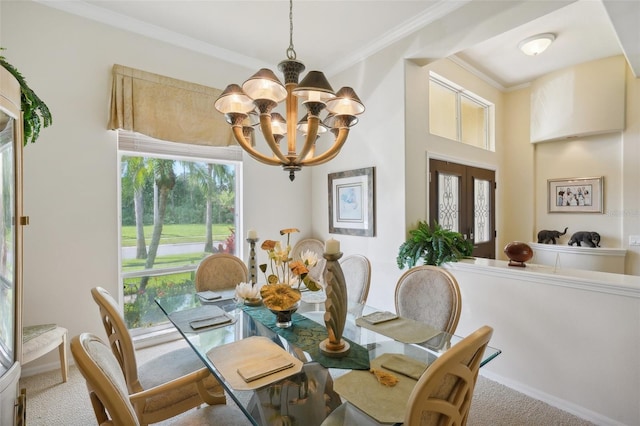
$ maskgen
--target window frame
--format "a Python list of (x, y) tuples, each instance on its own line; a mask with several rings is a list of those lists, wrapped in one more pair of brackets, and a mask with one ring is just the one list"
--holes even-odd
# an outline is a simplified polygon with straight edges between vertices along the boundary
[[(146, 276), (158, 276), (193, 271), (197, 270), (197, 265), (188, 265), (177, 267), (129, 272), (122, 272), (122, 189), (120, 172), (123, 156), (140, 156), (181, 161), (204, 162), (232, 165), (235, 169), (236, 176), (235, 187), (236, 236), (244, 234), (243, 225), (243, 172), (242, 149), (238, 146), (221, 147), (164, 141), (155, 139), (141, 134), (124, 130), (117, 130), (117, 154), (116, 158), (117, 188), (117, 196), (118, 280), (119, 284), (118, 293), (118, 299), (122, 309), (124, 298), (124, 279)], [(179, 338), (178, 331), (169, 323), (144, 328), (130, 329), (130, 333), (133, 339), (136, 348), (142, 348), (169, 341)], [(243, 259), (243, 250), (236, 245), (236, 254), (239, 258)]]
[[(495, 124), (495, 105), (487, 100), (455, 83), (432, 71), (429, 71), (429, 84), (434, 83), (447, 90), (451, 91), (455, 97), (455, 107), (456, 139), (451, 139), (447, 137), (431, 133), (431, 124), (429, 120), (429, 132), (434, 135), (447, 139), (452, 140), (489, 151), (495, 151), (495, 144), (493, 136), (493, 131)], [(483, 133), (484, 141), (484, 146), (470, 144), (462, 140), (462, 97), (480, 106), (484, 111), (484, 119), (483, 117), (484, 127)], [(431, 91), (429, 91), (429, 97), (431, 97)]]

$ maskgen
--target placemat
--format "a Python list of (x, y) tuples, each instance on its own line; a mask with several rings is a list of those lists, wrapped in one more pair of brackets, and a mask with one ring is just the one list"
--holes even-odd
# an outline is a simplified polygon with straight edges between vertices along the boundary
[(334, 382), (334, 390), (343, 398), (381, 423), (403, 423), (409, 397), (418, 380), (416, 380), (393, 372), (381, 366), (399, 354), (384, 354), (371, 361), (371, 368), (380, 369), (396, 376), (399, 380), (395, 386), (391, 387), (381, 385), (370, 371), (352, 371), (337, 378)]
[[(206, 304), (201, 306), (171, 313), (169, 317), (176, 327), (180, 329), (184, 333), (196, 333), (210, 330), (214, 328), (226, 326), (230, 325), (236, 322), (236, 318), (226, 313), (218, 306), (210, 304)], [(191, 326), (192, 321), (216, 318), (220, 317), (228, 319), (225, 323), (202, 327), (196, 329)]]
[(425, 342), (441, 332), (424, 323), (406, 318), (399, 317), (395, 319), (376, 324), (372, 324), (368, 322), (361, 317), (356, 319), (356, 325), (362, 327), (404, 343), (411, 344)]
[[(224, 345), (215, 347), (207, 352), (207, 356), (234, 390), (250, 390), (257, 389), (298, 373), (302, 370), (303, 362), (294, 357), (268, 338), (263, 336), (254, 336)], [(291, 367), (273, 373), (261, 378), (247, 382), (238, 374), (238, 370), (250, 366), (263, 366), (266, 370), (270, 367), (267, 363), (269, 359), (277, 360), (285, 358), (292, 363)]]
[(327, 368), (338, 368), (356, 370), (368, 370), (370, 365), (369, 360), (369, 354), (366, 348), (348, 339), (344, 339), (350, 344), (350, 350), (348, 355), (342, 358), (333, 358), (325, 356), (320, 352), (319, 343), (328, 337), (327, 331), (325, 327), (297, 313), (292, 314), (292, 319), (293, 325), (285, 329), (276, 326), (276, 317), (273, 313), (263, 306), (258, 307), (242, 306), (242, 309), (249, 314), (252, 318), (261, 323), (285, 339), (290, 343), (308, 353), (312, 360), (317, 362)]
[(414, 359), (404, 354), (390, 354), (391, 356), (380, 364), (384, 369), (389, 370), (395, 373), (398, 373), (418, 381), (428, 366), (426, 363)]

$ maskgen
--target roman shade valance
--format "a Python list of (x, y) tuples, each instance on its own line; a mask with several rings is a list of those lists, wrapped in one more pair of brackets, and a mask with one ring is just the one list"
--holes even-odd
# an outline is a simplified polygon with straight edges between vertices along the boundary
[(110, 116), (108, 126), (111, 131), (121, 129), (139, 133), (161, 140), (201, 145), (224, 146), (235, 144), (230, 127), (226, 123), (223, 115), (217, 112), (212, 105), (220, 94), (221, 90), (143, 71), (116, 64), (113, 67), (113, 79)]

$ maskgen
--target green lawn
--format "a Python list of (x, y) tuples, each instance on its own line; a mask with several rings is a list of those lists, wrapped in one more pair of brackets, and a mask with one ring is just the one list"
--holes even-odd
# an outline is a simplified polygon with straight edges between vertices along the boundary
[[(200, 253), (193, 253), (157, 256), (155, 260), (153, 268), (155, 269), (168, 268), (187, 265), (191, 264), (196, 265), (205, 257), (211, 253), (198, 252)], [(141, 270), (143, 271), (146, 260), (144, 259), (122, 259), (122, 268), (123, 272), (131, 272)]]
[[(167, 320), (163, 313), (159, 310), (154, 301), (155, 297), (182, 294), (191, 294), (195, 291), (193, 282), (195, 271), (151, 277), (144, 292), (140, 291), (140, 277), (124, 279), (124, 286), (125, 299), (124, 308), (125, 319), (129, 328), (145, 327)], [(195, 242), (205, 242), (205, 224), (181, 225), (170, 225), (163, 225), (163, 235), (160, 244), (171, 244)], [(211, 253), (198, 252), (194, 253), (157, 256), (152, 269), (161, 269), (189, 265), (194, 266)], [(225, 224), (215, 224), (213, 228), (214, 246), (219, 241), (224, 241), (231, 233), (232, 226)], [(146, 260), (142, 259), (122, 259), (122, 272), (131, 272), (143, 270)], [(136, 243), (136, 231), (135, 226), (122, 227), (122, 246), (135, 247)], [(146, 243), (149, 244), (153, 229), (153, 226), (145, 226), (145, 233)]]
[[(204, 242), (206, 229), (204, 224), (164, 224), (163, 229), (162, 236), (160, 244), (184, 243), (195, 242)], [(122, 233), (122, 246), (127, 247), (136, 245), (136, 226), (123, 226), (121, 231)], [(234, 226), (226, 224), (213, 224), (213, 237), (214, 241), (221, 241), (227, 238)], [(153, 230), (153, 225), (144, 226), (144, 232), (147, 245), (149, 244)]]

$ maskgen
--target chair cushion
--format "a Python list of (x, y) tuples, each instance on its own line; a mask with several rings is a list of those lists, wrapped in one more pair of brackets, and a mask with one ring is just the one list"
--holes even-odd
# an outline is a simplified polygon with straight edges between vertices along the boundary
[[(138, 369), (138, 375), (141, 385), (145, 389), (160, 385), (205, 367), (203, 362), (190, 347), (186, 347), (162, 355), (143, 364)], [(144, 412), (152, 412), (191, 398), (198, 394), (196, 383), (183, 386), (149, 399)], [(204, 382), (207, 388), (222, 393), (223, 389), (217, 380), (213, 376), (209, 376)]]
[(29, 333), (28, 339), (23, 339), (24, 344), (22, 349), (23, 357), (23, 363), (26, 363), (36, 358), (31, 357), (32, 354), (44, 354), (58, 347), (62, 342), (63, 336), (67, 333), (67, 329), (54, 324), (52, 329), (48, 327), (40, 328), (33, 328)]

